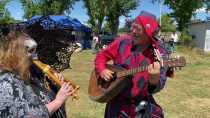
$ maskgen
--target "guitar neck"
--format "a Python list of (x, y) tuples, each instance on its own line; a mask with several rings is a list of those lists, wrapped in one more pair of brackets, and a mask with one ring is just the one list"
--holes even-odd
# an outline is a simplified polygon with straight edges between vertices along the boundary
[(135, 73), (142, 72), (146, 70), (147, 70), (148, 65), (144, 65), (146, 66), (140, 66), (136, 68), (131, 69), (122, 71), (117, 73), (117, 77), (120, 77), (118, 78), (122, 77), (135, 74)]
[[(122, 71), (117, 73), (117, 77), (122, 77), (135, 74), (135, 73), (142, 72), (146, 70), (147, 70), (148, 66), (149, 65), (144, 65), (134, 68)], [(185, 65), (185, 63), (183, 63), (183, 64), (178, 61), (180, 60), (174, 60), (171, 59), (167, 60), (163, 60), (162, 65), (164, 67), (181, 67)]]

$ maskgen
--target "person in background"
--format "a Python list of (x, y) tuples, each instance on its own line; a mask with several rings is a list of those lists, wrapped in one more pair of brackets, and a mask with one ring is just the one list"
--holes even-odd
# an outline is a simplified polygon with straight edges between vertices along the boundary
[(175, 32), (173, 32), (172, 37), (174, 40), (174, 49), (176, 52), (178, 42), (179, 42), (178, 34)]
[(28, 55), (25, 47), (23, 41), (25, 37), (22, 33), (18, 35), (17, 33), (12, 32), (7, 36), (3, 38), (0, 47), (0, 109), (0, 117), (3, 118), (46, 118), (50, 117), (53, 113), (59, 109), (71, 93), (72, 88), (69, 84), (64, 82), (56, 95), (56, 97), (52, 100), (48, 102), (44, 103), (36, 93), (33, 89), (31, 83), (32, 82), (30, 70), (31, 62)]
[(97, 53), (99, 49), (99, 36), (95, 33), (93, 34), (92, 45), (92, 51), (93, 53)]
[(171, 43), (170, 41), (171, 47), (171, 51), (174, 52), (176, 51), (176, 47), (179, 40), (178, 41), (178, 36), (176, 32), (174, 31), (171, 35)]

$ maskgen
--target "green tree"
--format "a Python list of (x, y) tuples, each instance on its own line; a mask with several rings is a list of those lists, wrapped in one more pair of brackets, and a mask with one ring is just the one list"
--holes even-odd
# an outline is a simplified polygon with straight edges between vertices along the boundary
[(106, 15), (106, 11), (107, 9), (106, 4), (106, 0), (83, 0), (84, 2), (84, 6), (87, 10), (87, 13), (89, 17), (88, 23), (89, 23), (94, 32), (98, 33), (102, 31), (102, 27), (104, 20), (104, 19)]
[(66, 11), (70, 13), (70, 11), (76, 1), (79, 1), (77, 0), (40, 0), (40, 5), (41, 5), (40, 9), (41, 7), (41, 13), (42, 11), (43, 15), (50, 15), (54, 14), (59, 15), (64, 13), (64, 11)]
[(41, 5), (40, 4), (32, 0), (20, 0), (20, 1), (22, 4), (24, 11), (24, 16), (23, 17), (27, 19), (30, 19), (32, 16), (37, 15), (42, 15), (41, 11), (41, 7), (40, 9)]
[(189, 33), (187, 29), (188, 28), (184, 28), (181, 33), (180, 38), (183, 42), (184, 44), (185, 45), (189, 47), (194, 47), (195, 46), (195, 42), (193, 42), (193, 38), (192, 37)]
[(164, 32), (171, 32), (176, 31), (176, 27), (175, 24), (173, 24), (174, 21), (172, 19), (169, 15), (165, 14), (166, 15), (162, 15), (161, 18), (162, 22), (161, 27), (161, 31)]
[(210, 13), (210, 0), (204, 0), (203, 7), (204, 8), (206, 9), (206, 14), (208, 15), (208, 19), (209, 19)]
[(5, 9), (6, 4), (11, 0), (0, 0), (0, 18), (2, 18), (5, 14), (5, 13), (6, 7)]
[(122, 16), (127, 16), (130, 11), (135, 9), (137, 6), (139, 2), (139, 0), (101, 0), (83, 0), (85, 4), (86, 10), (87, 8), (87, 13), (89, 17), (89, 21), (88, 21), (94, 31), (99, 33), (100, 32), (102, 31), (102, 26), (105, 22), (105, 29), (108, 30), (113, 34), (117, 34), (118, 29), (119, 25), (119, 17)]
[(111, 32), (110, 25), (109, 23), (105, 21), (105, 22), (102, 29), (103, 32)]
[(206, 10), (209, 11), (210, 11), (210, 1), (208, 0), (202, 0), (204, 1), (203, 6), (206, 6)]
[(171, 14), (171, 16), (175, 18), (178, 24), (178, 27), (181, 32), (184, 28), (185, 28), (187, 24), (190, 20), (193, 15), (194, 11), (199, 8), (202, 7), (202, 3), (201, 0), (165, 0), (165, 4), (169, 5), (169, 7), (173, 10)]
[(27, 20), (28, 19), (35, 15), (57, 15), (64, 14), (65, 10), (68, 13), (70, 13), (71, 9), (72, 8), (74, 3), (79, 0), (20, 0), (20, 1), (22, 4), (25, 12), (24, 16)]
[(190, 20), (191, 18), (194, 14), (196, 9), (197, 9), (203, 6), (203, 4), (205, 0), (204, 1), (202, 0), (150, 0), (153, 2), (164, 2), (165, 5), (169, 6), (170, 9), (172, 9), (172, 13), (171, 11), (170, 16), (174, 17), (174, 18), (178, 24), (178, 28), (180, 31), (184, 30), (185, 27), (186, 29), (187, 24)]
[(0, 1), (0, 24), (6, 24), (13, 23), (16, 21), (11, 17), (10, 12), (5, 8), (7, 7), (5, 7), (8, 2), (10, 2), (10, 0), (4, 0)]
[(4, 15), (1, 19), (0, 17), (0, 24), (8, 24), (16, 22), (15, 21), (15, 19), (11, 17), (10, 12), (6, 9), (5, 8)]
[(139, 0), (128, 0), (130, 1), (126, 0), (108, 0), (106, 1), (107, 11), (107, 21), (109, 24), (111, 32), (114, 35), (116, 35), (118, 30), (119, 24), (119, 20), (120, 16), (128, 16), (128, 13), (132, 10), (136, 9), (137, 5), (138, 7)]

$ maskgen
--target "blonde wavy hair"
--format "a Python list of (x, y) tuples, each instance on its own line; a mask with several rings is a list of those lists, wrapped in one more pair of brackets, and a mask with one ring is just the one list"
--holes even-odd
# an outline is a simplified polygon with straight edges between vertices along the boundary
[(19, 75), (22, 79), (27, 80), (30, 78), (30, 70), (29, 72), (30, 62), (29, 58), (27, 55), (26, 46), (25, 48), (23, 41), (24, 43), (25, 34), (22, 33), (12, 32), (8, 34), (9, 35), (1, 39), (0, 52), (0, 69), (12, 72)]

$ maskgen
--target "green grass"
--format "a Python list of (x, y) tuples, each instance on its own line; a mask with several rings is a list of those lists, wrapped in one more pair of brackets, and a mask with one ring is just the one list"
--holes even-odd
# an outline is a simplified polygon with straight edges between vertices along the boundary
[[(178, 55), (184, 55), (187, 60), (187, 66), (180, 71), (176, 71), (174, 78), (168, 80), (165, 87), (162, 91), (155, 95), (156, 101), (164, 108), (166, 118), (210, 118), (210, 55), (201, 53), (198, 51), (185, 48), (178, 48)], [(76, 102), (68, 99), (66, 103), (66, 109), (68, 118), (103, 118), (105, 104), (96, 103), (89, 99), (87, 92), (88, 90), (88, 83), (91, 72), (94, 66), (94, 61), (95, 55), (90, 52), (92, 51), (84, 51), (80, 53), (75, 53), (72, 57), (71, 64), (73, 69), (63, 71), (64, 76), (72, 80), (81, 87), (79, 92), (80, 100)]]
[(105, 105), (103, 104), (97, 103), (90, 100), (88, 94), (87, 95), (88, 89), (88, 81), (90, 77), (90, 74), (92, 70), (94, 67), (94, 59), (95, 55), (90, 52), (92, 51), (84, 51), (80, 53), (75, 53), (72, 57), (72, 61), (71, 59), (72, 65), (72, 69), (64, 71), (64, 76), (69, 78), (81, 87), (79, 93), (80, 99), (77, 101), (72, 101), (71, 99), (67, 100), (66, 105), (66, 110), (69, 118), (102, 118), (104, 111)]

